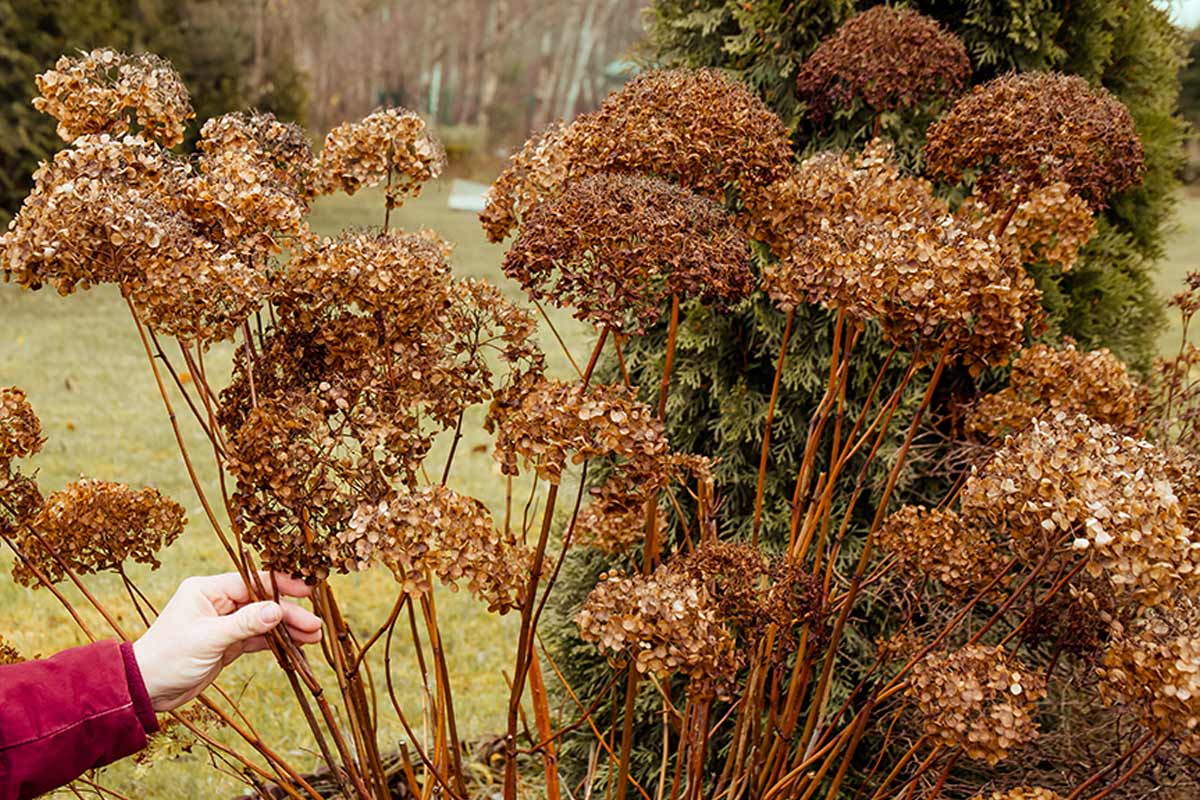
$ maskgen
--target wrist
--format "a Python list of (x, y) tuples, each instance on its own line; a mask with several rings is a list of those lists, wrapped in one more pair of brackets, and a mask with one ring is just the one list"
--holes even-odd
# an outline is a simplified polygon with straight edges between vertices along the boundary
[(125, 642), (121, 646), (121, 654), (123, 659), (128, 687), (134, 710), (146, 733), (154, 733), (160, 728), (155, 714), (156, 708), (140, 663), (136, 643)]

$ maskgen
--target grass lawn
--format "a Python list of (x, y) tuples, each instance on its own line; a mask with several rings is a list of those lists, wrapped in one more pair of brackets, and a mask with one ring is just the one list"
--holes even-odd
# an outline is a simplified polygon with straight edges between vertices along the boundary
[[(1200, 270), (1200, 193), (1186, 192), (1181, 194), (1179, 201), (1177, 226), (1170, 240), (1166, 257), (1160, 265), (1158, 284), (1160, 291), (1167, 296), (1183, 290), (1187, 272)], [(1160, 351), (1173, 356), (1179, 345), (1179, 320), (1176, 311), (1168, 309), (1169, 324), (1160, 337)]]
[[(188, 481), (138, 339), (119, 296), (109, 286), (61, 299), (51, 291), (30, 294), (0, 283), (0, 384), (26, 388), (50, 440), (35, 461), (44, 490), (51, 491), (82, 475), (157, 487), (186, 505), (191, 522), (187, 534), (165, 556), (161, 570), (133, 569), (132, 575), (157, 604), (164, 603), (179, 580), (190, 574), (227, 570), (227, 565)], [(467, 594), (439, 591), (437, 598), (464, 737), (481, 737), (502, 730), (506, 690), (501, 671), (509, 666), (516, 619), (491, 617)], [(265, 738), (304, 765), (316, 765), (297, 705), (266, 656), (244, 659), (224, 674), (221, 686), (240, 697)], [(432, 184), (424, 196), (405, 205), (394, 218), (407, 229), (433, 228), (457, 245), (454, 260), (459, 275), (488, 278), (517, 299), (522, 293), (498, 271), (502, 248), (486, 243), (474, 215), (447, 211), (448, 184)], [(49, 595), (0, 580), (0, 633), (28, 655), (47, 654), (85, 640)], [(130, 764), (115, 765), (104, 776), (116, 789), (135, 797), (224, 797), (238, 793), (237, 783), (191, 757), (141, 770)], [(479, 427), (481, 409), (465, 425), (466, 436), (459, 449), (453, 485), (502, 509), (504, 484), (491, 459), (489, 440)], [(360, 634), (384, 619), (396, 595), (390, 574), (377, 570), (336, 581), (347, 615)], [(1200, 267), (1200, 197), (1181, 198), (1179, 226), (1161, 271), (1160, 286), (1165, 294), (1177, 290), (1188, 270)], [(353, 198), (325, 198), (314, 211), (313, 226), (321, 233), (332, 233), (346, 226), (377, 224), (383, 214), (380, 194), (368, 192)], [(406, 709), (419, 721), (420, 696), (411, 653), (400, 647), (395, 672)], [(140, 628), (116, 580), (97, 578), (93, 584), (107, 604), (122, 610), (122, 623), (137, 632)], [(577, 357), (586, 353), (590, 333), (560, 311), (551, 313)], [(554, 374), (569, 375), (570, 366), (547, 331), (541, 336)], [(200, 429), (184, 420), (187, 442), (198, 463), (207, 464)], [(230, 348), (219, 346), (208, 355), (212, 371), (217, 374), (229, 360)], [(376, 682), (381, 681), (381, 657), (372, 660)], [(385, 729), (384, 738), (399, 738), (398, 725)], [(1172, 331), (1163, 335), (1164, 348), (1174, 346)], [(440, 465), (445, 444), (430, 460)], [(0, 557), (0, 568), (8, 568), (8, 553)], [(210, 468), (207, 489), (215, 495)], [(104, 625), (89, 616), (98, 631)]]
[[(187, 477), (136, 331), (117, 292), (108, 286), (62, 298), (51, 290), (31, 293), (0, 283), (0, 385), (18, 385), (26, 390), (50, 440), (34, 462), (44, 491), (50, 492), (83, 475), (158, 488), (187, 507), (190, 527), (177, 544), (163, 555), (163, 567), (155, 572), (136, 567), (130, 573), (158, 606), (164, 603), (182, 577), (230, 569)], [(468, 594), (438, 590), (437, 605), (452, 676), (461, 731), (465, 738), (483, 737), (503, 730), (507, 695), (502, 669), (510, 670), (517, 618), (492, 616)], [(222, 676), (222, 687), (240, 697), (265, 740), (293, 757), (300, 766), (316, 766), (300, 710), (268, 656), (242, 659)], [(517, 299), (524, 295), (498, 271), (503, 248), (486, 242), (475, 215), (447, 210), (448, 181), (433, 185), (393, 215), (393, 224), (411, 230), (432, 228), (457, 245), (453, 261), (458, 275), (487, 278)], [(46, 654), (86, 641), (48, 592), (25, 589), (0, 575), (0, 633), (27, 655)], [(238, 783), (192, 757), (142, 770), (127, 763), (107, 769), (104, 782), (133, 797), (229, 797), (241, 792)], [(490, 440), (481, 429), (482, 409), (477, 409), (459, 446), (452, 485), (489, 503), (497, 513), (503, 511), (504, 483), (490, 455)], [(335, 581), (348, 619), (364, 639), (385, 619), (397, 595), (389, 572), (376, 570)], [(382, 222), (382, 195), (366, 191), (358, 196), (324, 198), (313, 212), (313, 227), (322, 233)], [(420, 722), (421, 693), (412, 652), (393, 646), (394, 676), (409, 719)], [(189, 448), (206, 481), (206, 493), (220, 506), (206, 440), (175, 396)], [(91, 582), (107, 605), (122, 610), (121, 623), (133, 632), (141, 629), (118, 581), (100, 577)], [(589, 346), (585, 328), (559, 311), (554, 322), (577, 354)], [(572, 369), (548, 331), (541, 337), (553, 373), (566, 377)], [(210, 374), (226, 374), (231, 347), (216, 347), (209, 353)], [(372, 651), (376, 684), (383, 684), (381, 646)], [(441, 469), (446, 445), (443, 441), (429, 459)], [(401, 736), (398, 723), (382, 732), (386, 742)], [(0, 554), (0, 569), (7, 571), (12, 555)], [(88, 616), (96, 631), (106, 630), (97, 617)]]

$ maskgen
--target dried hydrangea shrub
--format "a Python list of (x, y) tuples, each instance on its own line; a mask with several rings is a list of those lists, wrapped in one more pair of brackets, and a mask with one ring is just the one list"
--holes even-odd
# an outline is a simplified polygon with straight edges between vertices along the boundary
[(949, 653), (931, 653), (913, 667), (907, 692), (915, 701), (922, 716), (925, 733), (946, 747), (961, 747), (968, 757), (995, 765), (1038, 736), (1038, 730), (1033, 715), (1038, 701), (1045, 695), (1045, 680), (1035, 671), (1027, 670), (998, 647), (971, 645)]
[[(573, 535), (575, 543), (611, 554), (627, 553), (646, 539), (648, 531), (647, 516), (647, 496), (642, 487), (624, 475), (618, 473), (601, 486), (590, 490), (591, 500), (581, 510), (575, 522)], [(655, 514), (653, 532), (656, 541), (660, 541), (667, 528), (667, 518), (663, 513)]]
[(877, 533), (877, 543), (881, 550), (894, 557), (901, 572), (914, 578), (927, 576), (936, 580), (952, 592), (963, 592), (982, 589), (994, 578), (1003, 565), (994, 543), (985, 530), (974, 529), (954, 511), (906, 505), (888, 517)]
[[(156, 568), (161, 565), (156, 554), (176, 540), (183, 531), (185, 521), (184, 508), (152, 488), (136, 490), (122, 484), (88, 479), (82, 479), (49, 496), (42, 510), (30, 521), (29, 530), (18, 531), (18, 546), (25, 558), (32, 562), (52, 581), (57, 582), (66, 576), (64, 565), (78, 574), (90, 574), (105, 571), (121, 571), (125, 562), (129, 560)], [(13, 579), (25, 586), (37, 586), (40, 582), (31, 567), (21, 559), (13, 565)]]
[(1119, 593), (1149, 606), (1166, 602), (1180, 586), (1195, 587), (1200, 576), (1200, 537), (1183, 523), (1183, 508), (1167, 476), (1165, 455), (1152, 445), (1081, 415), (1060, 414), (1034, 422), (1024, 432), (1009, 438), (991, 459), (968, 478), (961, 493), (961, 513), (974, 524), (990, 526), (1028, 563), (1037, 563), (1047, 556), (1067, 557), (1071, 552), (1087, 559), (1087, 573), (1100, 578)]
[(962, 40), (933, 20), (910, 9), (881, 5), (860, 13), (847, 21), (812, 53), (801, 66), (797, 79), (797, 94), (806, 102), (808, 114), (820, 125), (826, 124), (833, 114), (858, 100), (875, 112), (909, 109), (933, 101), (950, 99), (960, 94), (972, 67)]
[(965, 421), (966, 432), (998, 437), (1023, 430), (1036, 418), (1060, 413), (1081, 414), (1121, 430), (1133, 430), (1138, 422), (1139, 402), (1136, 386), (1124, 364), (1107, 349), (1080, 352), (1072, 341), (1067, 341), (1059, 348), (1039, 344), (1023, 349), (1013, 362), (1008, 386), (995, 393), (982, 396), (971, 409)]
[(148, 736), (146, 747), (132, 757), (136, 765), (135, 774), (161, 762), (177, 759), (192, 752), (198, 746), (202, 744), (200, 739), (185, 722), (204, 731), (215, 731), (225, 727), (225, 723), (216, 712), (201, 704), (191, 704), (168, 715), (161, 715), (159, 723), (159, 731)]
[(1107, 703), (1132, 706), (1139, 720), (1157, 735), (1178, 738), (1180, 752), (1189, 756), (1200, 756), (1200, 608), (1190, 596), (1171, 608), (1148, 609), (1140, 618), (1126, 625), (1115, 625), (1113, 638), (1098, 669), (1101, 678), (1100, 691)]
[(988, 795), (978, 794), (970, 800), (1063, 800), (1061, 795), (1049, 789), (1038, 787), (1023, 786), (1004, 791), (995, 791)]
[(403, 108), (386, 108), (374, 112), (357, 122), (347, 122), (332, 129), (327, 135), (320, 154), (315, 187), (317, 193), (324, 194), (340, 191), (352, 195), (362, 188), (386, 183), (386, 201), (389, 208), (399, 207), (404, 196), (417, 196), (424, 183), (440, 175), (447, 161), (444, 148), (417, 113)]
[[(1027, 264), (1044, 263), (1066, 272), (1072, 268), (1077, 260), (1081, 249), (1091, 238), (1095, 231), (1096, 221), (1094, 211), (1067, 183), (1059, 181), (1034, 190), (1018, 205), (1003, 230), (1003, 237), (1019, 248), (1021, 262)], [(989, 230), (997, 230), (1003, 217), (973, 198), (969, 198), (958, 213), (963, 218), (975, 213), (979, 214), (979, 223)]]
[(618, 173), (599, 173), (571, 183), (556, 198), (539, 204), (523, 221), (519, 235), (502, 262), (505, 274), (521, 283), (532, 298), (573, 310), (576, 318), (618, 331), (631, 330), (640, 333), (661, 316), (671, 295), (727, 306), (745, 297), (754, 286), (749, 241), (720, 205), (677, 186), (654, 178)]
[(103, 48), (84, 53), (77, 57), (62, 56), (52, 69), (35, 77), (41, 97), (33, 99), (33, 107), (58, 119), (58, 135), (69, 143), (81, 136), (102, 133), (121, 135), (131, 130), (131, 123), (135, 121), (142, 134), (168, 148), (182, 142), (185, 125), (194, 115), (187, 90), (181, 78), (168, 62), (155, 55), (146, 53), (130, 55)]
[(960, 181), (965, 171), (979, 169), (975, 191), (993, 208), (1006, 208), (1052, 183), (1065, 183), (1094, 210), (1103, 206), (1107, 197), (1138, 183), (1144, 168), (1144, 152), (1128, 109), (1106, 89), (1092, 87), (1081, 77), (1056, 73), (1013, 73), (982, 84), (957, 101), (950, 111), (927, 131), (924, 159), (931, 176), (952, 182)]
[(701, 584), (688, 575), (661, 564), (650, 576), (606, 574), (589, 594), (575, 620), (583, 639), (601, 648), (628, 657), (640, 673), (652, 672), (662, 677), (681, 672), (691, 679), (690, 691), (708, 692), (728, 678), (734, 662), (734, 638), (720, 618), (715, 603)]
[(272, 114), (237, 112), (210, 119), (202, 127), (198, 143), (197, 173), (189, 187), (189, 209), (194, 217), (207, 225), (210, 238), (236, 246), (239, 250), (276, 252), (281, 248), (279, 238), (300, 236), (306, 229), (305, 220), (313, 193), (312, 183), (316, 164), (311, 146), (303, 129), (294, 124), (279, 121)]
[(523, 222), (524, 216), (541, 201), (554, 196), (570, 181), (599, 172), (622, 172), (656, 176), (722, 203), (731, 185), (745, 190), (769, 183), (785, 176), (792, 157), (786, 127), (751, 89), (717, 70), (680, 68), (644, 72), (607, 97), (597, 111), (582, 115), (565, 128), (553, 127), (531, 139), (493, 185), (481, 220), (490, 240), (499, 242)]
[(136, 280), (149, 266), (177, 259), (192, 250), (194, 231), (175, 207), (176, 199), (184, 196), (191, 171), (186, 163), (139, 136), (114, 137), (105, 134), (82, 137), (34, 172), (34, 187), (0, 242), (5, 277), (13, 276), (22, 287), (36, 289), (49, 282), (63, 295), (101, 283), (122, 283)]
[(19, 650), (2, 636), (0, 636), (0, 666), (22, 663), (26, 660)]
[(39, 419), (28, 401), (26, 393), (20, 388), (14, 387), (0, 387), (0, 463), (17, 458), (25, 458), (40, 451), (45, 441)]
[(636, 399), (636, 391), (616, 385), (591, 387), (581, 394), (579, 384), (544, 379), (531, 388), (516, 404), (508, 406), (493, 403), (486, 425), (488, 430), (497, 433), (494, 455), (505, 475), (519, 475), (518, 461), (531, 466), (540, 478), (558, 484), (568, 463), (579, 463), (590, 458), (614, 456), (652, 471), (670, 451), (662, 425), (650, 407)]
[(425, 487), (372, 504), (360, 504), (346, 529), (337, 536), (338, 557), (346, 558), (345, 570), (362, 570), (374, 562), (385, 564), (393, 573), (403, 592), (414, 599), (432, 590), (431, 578), (435, 577), (453, 589), (464, 580), (470, 592), (488, 604), (489, 611), (505, 613), (520, 605), (532, 561), (532, 553), (519, 543), (504, 536), (481, 501), (457, 493), (443, 486)]
[(859, 155), (823, 153), (798, 165), (790, 177), (746, 197), (747, 223), (752, 235), (769, 244), (779, 260), (765, 268), (764, 285), (771, 298), (784, 309), (810, 302), (841, 310), (860, 320), (879, 319), (888, 341), (915, 351), (944, 349), (974, 370), (1002, 362), (1043, 324), (1039, 291), (1009, 247), (957, 221), (927, 182), (901, 174), (888, 146), (872, 143)]

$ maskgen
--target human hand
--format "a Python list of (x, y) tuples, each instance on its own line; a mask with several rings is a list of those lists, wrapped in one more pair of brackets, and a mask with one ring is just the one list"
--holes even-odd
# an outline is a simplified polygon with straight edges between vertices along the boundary
[[(182, 582), (174, 595), (151, 626), (132, 646), (146, 688), (155, 711), (169, 711), (193, 699), (216, 678), (222, 669), (243, 654), (267, 649), (267, 634), (282, 621), (294, 642), (305, 644), (317, 643), (321, 637), (321, 619), (292, 602), (252, 601), (240, 574), (228, 573), (209, 577), (190, 577)], [(276, 573), (274, 582), (282, 596), (306, 597), (311, 589), (300, 580)], [(271, 574), (262, 571), (260, 578), (265, 589), (271, 587)]]

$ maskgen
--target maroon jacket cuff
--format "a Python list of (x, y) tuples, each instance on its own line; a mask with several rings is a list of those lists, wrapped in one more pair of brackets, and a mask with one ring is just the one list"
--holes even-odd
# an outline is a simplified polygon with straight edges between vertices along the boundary
[(147, 735), (157, 732), (159, 728), (159, 724), (141, 674), (131, 642), (123, 642), (120, 648), (130, 695), (136, 715), (144, 730)]

